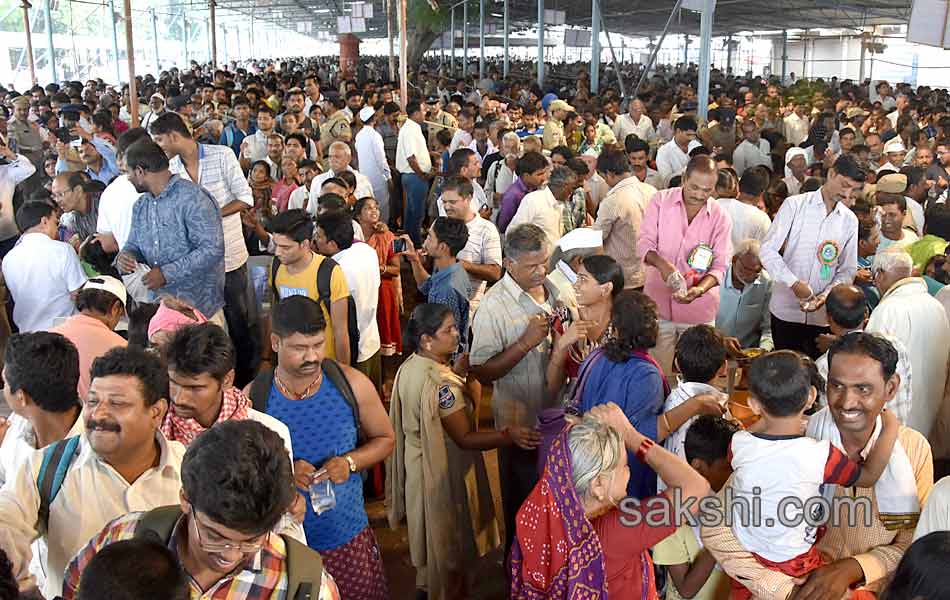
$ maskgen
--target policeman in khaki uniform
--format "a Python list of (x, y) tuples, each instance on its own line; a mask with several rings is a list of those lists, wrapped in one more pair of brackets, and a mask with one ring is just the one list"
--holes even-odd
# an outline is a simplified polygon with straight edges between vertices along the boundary
[(435, 147), (435, 143), (438, 132), (444, 129), (448, 129), (453, 135), (458, 128), (458, 120), (451, 114), (442, 109), (438, 96), (429, 96), (426, 102), (428, 110), (428, 141), (430, 148)]
[(347, 113), (342, 110), (345, 106), (345, 101), (341, 98), (337, 98), (333, 100), (327, 99), (324, 104), (324, 111), (327, 116), (326, 120), (320, 127), (320, 141), (322, 148), (322, 153), (326, 156), (332, 143), (340, 141), (350, 145), (353, 139), (350, 121)]
[(564, 131), (563, 123), (567, 117), (567, 113), (576, 110), (566, 102), (559, 99), (553, 101), (549, 104), (548, 111), (549, 117), (544, 126), (543, 139), (543, 149), (550, 150), (558, 146), (567, 145), (567, 141)]
[(15, 151), (27, 157), (38, 169), (42, 169), (43, 141), (38, 127), (28, 120), (30, 108), (30, 99), (26, 96), (19, 96), (13, 100), (13, 117), (8, 124), (8, 135), (9, 143), (15, 147)]

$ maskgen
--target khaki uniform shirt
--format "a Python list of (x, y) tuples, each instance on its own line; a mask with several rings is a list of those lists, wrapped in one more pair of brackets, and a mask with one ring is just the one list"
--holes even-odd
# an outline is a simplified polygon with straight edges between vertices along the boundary
[(564, 128), (562, 123), (554, 118), (551, 118), (545, 123), (542, 140), (544, 150), (550, 150), (558, 146), (567, 145), (567, 139), (564, 132)]

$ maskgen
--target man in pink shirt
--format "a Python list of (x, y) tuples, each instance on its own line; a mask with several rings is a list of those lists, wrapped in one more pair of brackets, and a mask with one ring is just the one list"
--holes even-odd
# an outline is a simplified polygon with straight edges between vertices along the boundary
[(115, 347), (126, 347), (127, 341), (113, 331), (125, 313), (126, 289), (118, 279), (108, 276), (100, 276), (89, 279), (79, 292), (75, 301), (78, 313), (70, 317), (63, 323), (49, 331), (61, 334), (72, 342), (78, 348), (80, 373), (78, 387), (79, 399), (84, 401), (90, 385), (90, 371), (93, 361)]
[(652, 352), (666, 374), (671, 373), (675, 345), (682, 332), (698, 323), (714, 324), (719, 305), (719, 287), (731, 259), (731, 222), (727, 213), (712, 197), (717, 179), (716, 163), (708, 156), (702, 155), (691, 159), (687, 166), (682, 186), (661, 191), (654, 195), (644, 215), (636, 251), (647, 265), (644, 292), (657, 303), (660, 319), (657, 345)]

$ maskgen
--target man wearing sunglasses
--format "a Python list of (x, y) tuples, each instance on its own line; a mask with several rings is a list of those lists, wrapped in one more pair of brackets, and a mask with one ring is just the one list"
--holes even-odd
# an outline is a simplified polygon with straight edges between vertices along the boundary
[(291, 539), (272, 533), (295, 493), (290, 460), (281, 436), (258, 422), (233, 420), (216, 424), (195, 439), (189, 448), (182, 463), (182, 486), (179, 506), (129, 514), (112, 521), (77, 554), (66, 570), (63, 594), (65, 600), (77, 598), (81, 573), (97, 552), (112, 543), (129, 539), (157, 536), (176, 556), (189, 578), (192, 597), (237, 600), (288, 600), (305, 597), (317, 600), (339, 600), (340, 596), (331, 576), (322, 568), (318, 554)]

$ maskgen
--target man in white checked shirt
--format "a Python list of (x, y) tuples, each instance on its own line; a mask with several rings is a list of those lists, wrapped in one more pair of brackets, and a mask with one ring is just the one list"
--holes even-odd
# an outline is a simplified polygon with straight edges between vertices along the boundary
[(225, 300), (224, 313), (230, 335), (236, 347), (235, 385), (239, 387), (248, 384), (254, 377), (260, 362), (261, 344), (257, 324), (257, 306), (249, 280), (247, 261), (249, 256), (244, 238), (240, 211), (253, 207), (253, 195), (236, 157), (227, 146), (199, 144), (193, 140), (180, 116), (174, 113), (167, 113), (154, 121), (148, 129), (155, 141), (170, 158), (169, 168), (172, 173), (202, 186), (217, 202), (222, 216), (225, 248)]
[(850, 155), (843, 155), (836, 160), (824, 185), (817, 191), (790, 197), (783, 203), (772, 224), (761, 247), (761, 260), (774, 281), (770, 308), (775, 349), (790, 349), (803, 352), (816, 359), (820, 354), (815, 343), (817, 336), (828, 331), (824, 302), (831, 289), (839, 283), (852, 283), (857, 267), (857, 218), (849, 208), (851, 193), (863, 184), (866, 173)]

